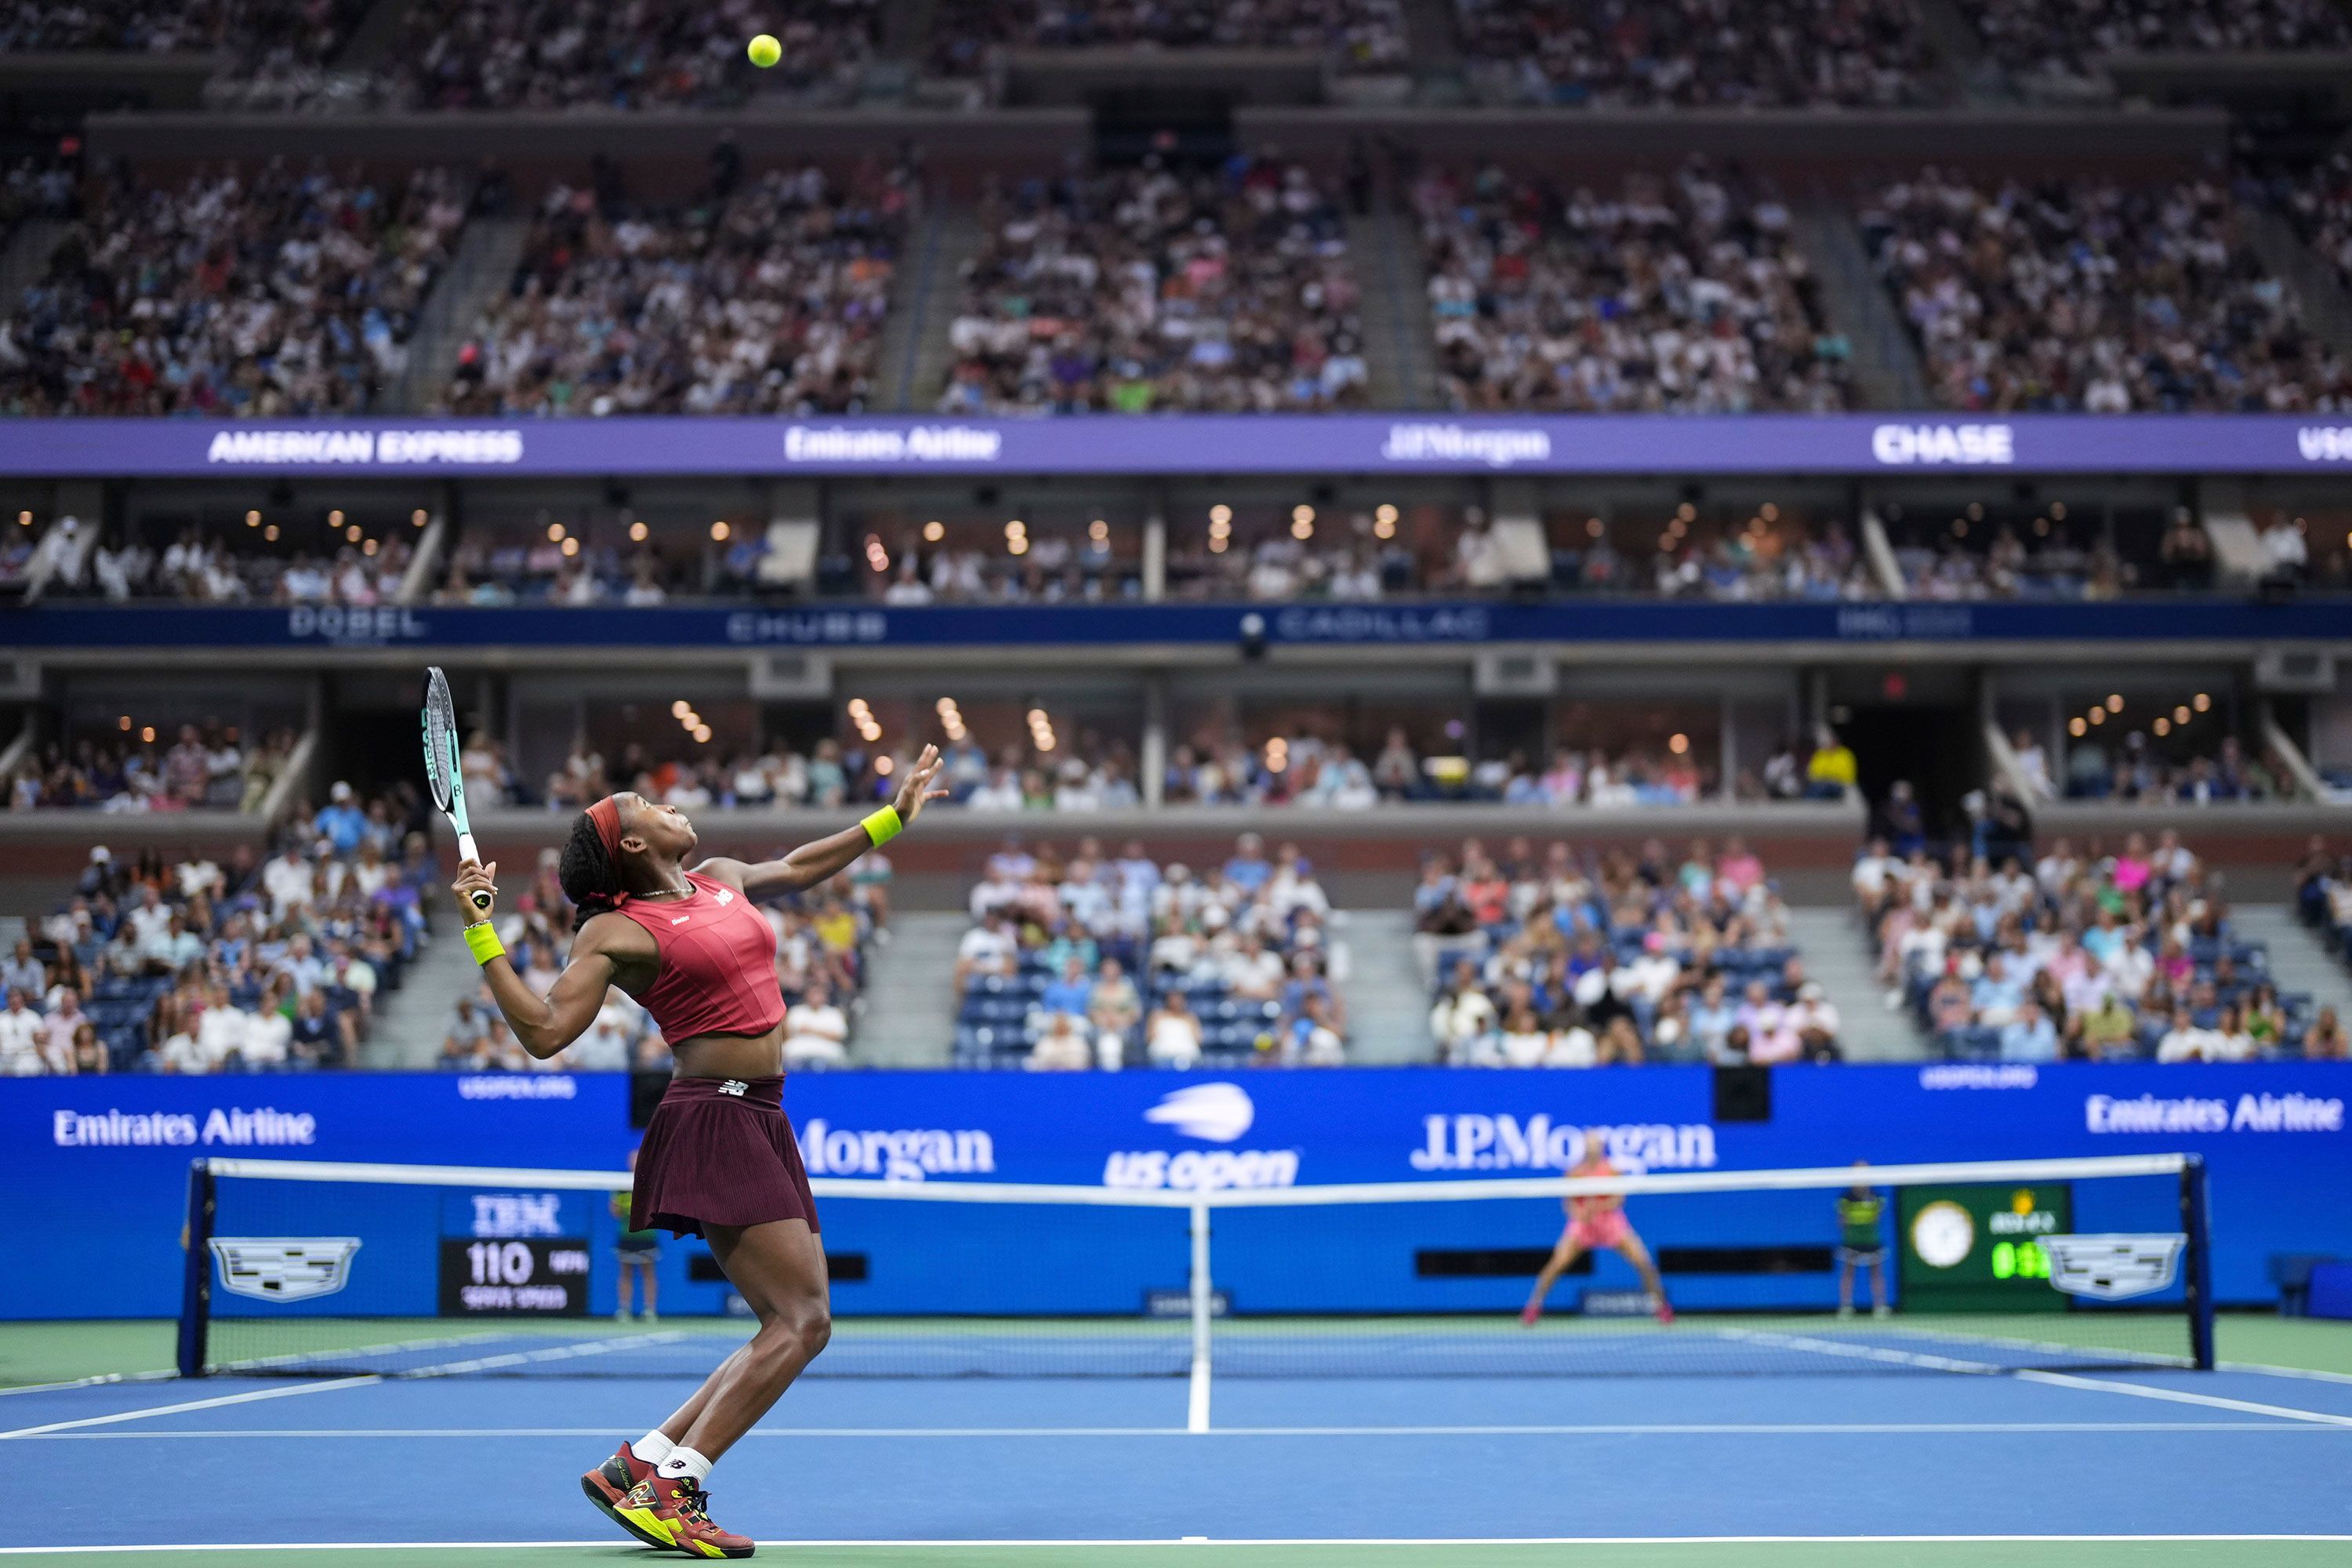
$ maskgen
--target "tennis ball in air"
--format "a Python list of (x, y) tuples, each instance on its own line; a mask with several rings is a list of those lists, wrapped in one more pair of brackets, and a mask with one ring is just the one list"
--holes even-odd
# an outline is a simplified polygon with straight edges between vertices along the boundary
[(772, 35), (761, 34), (751, 38), (748, 47), (749, 58), (754, 66), (762, 68), (772, 68), (780, 61), (782, 51), (780, 41)]

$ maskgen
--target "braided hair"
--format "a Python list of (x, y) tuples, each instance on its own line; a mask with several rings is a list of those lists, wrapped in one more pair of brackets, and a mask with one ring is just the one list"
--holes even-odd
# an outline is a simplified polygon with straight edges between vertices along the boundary
[(575, 907), (575, 921), (582, 925), (594, 916), (616, 909), (622, 891), (617, 872), (593, 820), (584, 811), (575, 817), (560, 858), (559, 880), (563, 892)]

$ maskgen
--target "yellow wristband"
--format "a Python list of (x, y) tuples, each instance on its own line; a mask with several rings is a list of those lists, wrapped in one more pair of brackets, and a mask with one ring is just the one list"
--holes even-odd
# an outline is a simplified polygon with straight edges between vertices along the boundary
[(863, 819), (862, 825), (868, 833), (874, 846), (877, 847), (902, 832), (904, 825), (894, 806), (887, 805)]
[(467, 945), (478, 963), (486, 965), (491, 958), (505, 955), (505, 950), (493, 925), (488, 920), (465, 926), (463, 934)]

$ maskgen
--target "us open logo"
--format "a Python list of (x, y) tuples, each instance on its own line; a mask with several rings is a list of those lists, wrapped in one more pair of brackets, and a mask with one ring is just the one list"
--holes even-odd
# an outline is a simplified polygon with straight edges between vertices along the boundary
[(268, 1301), (293, 1302), (341, 1292), (348, 1281), (351, 1260), (362, 1244), (360, 1237), (213, 1237), (209, 1243), (223, 1289), (235, 1295)]

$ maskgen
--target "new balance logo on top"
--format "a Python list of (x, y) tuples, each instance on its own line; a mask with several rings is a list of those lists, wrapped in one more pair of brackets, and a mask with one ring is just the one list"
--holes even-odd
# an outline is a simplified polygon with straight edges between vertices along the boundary
[(740, 1098), (747, 1092), (748, 1083), (742, 1080), (729, 1079), (722, 1081), (719, 1088), (719, 1093)]
[(716, 900), (722, 908), (732, 902), (735, 896), (733, 889), (722, 887), (717, 890), (714, 896)]

